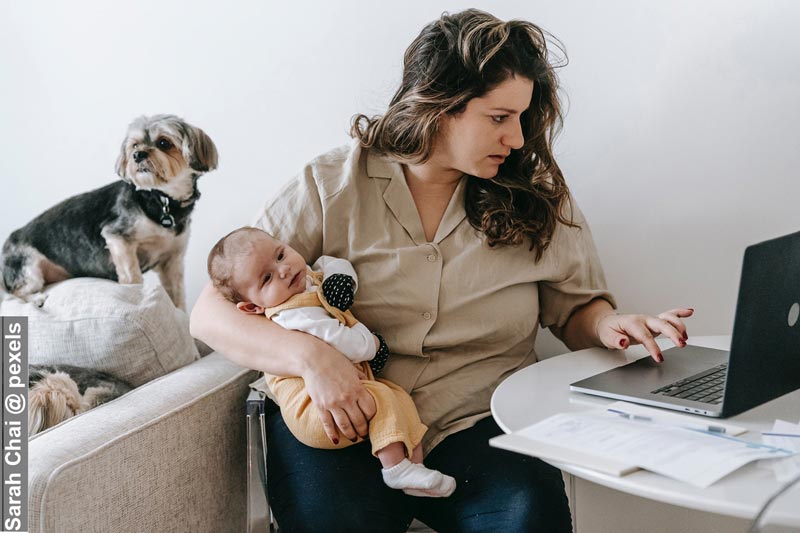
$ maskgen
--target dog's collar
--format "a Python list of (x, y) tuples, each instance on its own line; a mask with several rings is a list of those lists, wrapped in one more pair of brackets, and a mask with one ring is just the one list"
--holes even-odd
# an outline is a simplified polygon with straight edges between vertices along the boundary
[(166, 228), (171, 228), (175, 226), (175, 219), (172, 213), (173, 210), (184, 209), (194, 204), (196, 200), (196, 194), (193, 194), (189, 199), (182, 201), (175, 200), (169, 196), (158, 190), (153, 190), (150, 192), (154, 193), (161, 207), (161, 211), (159, 219), (159, 223)]
[(187, 210), (190, 210), (200, 195), (195, 183), (192, 195), (188, 198), (182, 201), (176, 200), (157, 189), (146, 190), (142, 189), (136, 189), (136, 194), (140, 197), (147, 216), (157, 222), (165, 228), (171, 229), (176, 227), (177, 223), (175, 217), (185, 215)]

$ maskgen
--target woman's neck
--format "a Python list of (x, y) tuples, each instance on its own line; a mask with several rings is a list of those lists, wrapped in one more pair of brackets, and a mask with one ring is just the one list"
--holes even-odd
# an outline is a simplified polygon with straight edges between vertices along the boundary
[(419, 214), (426, 240), (432, 242), (449, 203), (458, 185), (463, 174), (457, 171), (445, 172), (424, 163), (423, 165), (403, 165), (406, 182)]
[(412, 164), (403, 165), (404, 174), (409, 188), (422, 192), (435, 194), (448, 191), (452, 193), (455, 189), (464, 173), (453, 168), (445, 168), (431, 160), (424, 163), (416, 165)]

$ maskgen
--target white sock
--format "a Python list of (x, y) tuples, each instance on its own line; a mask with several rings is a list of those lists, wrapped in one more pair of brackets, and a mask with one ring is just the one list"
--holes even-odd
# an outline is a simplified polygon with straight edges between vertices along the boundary
[(405, 493), (413, 496), (434, 497), (446, 497), (452, 494), (456, 486), (455, 479), (438, 471), (427, 468), (423, 465), (412, 462), (404, 458), (400, 463), (387, 469), (382, 469), (383, 478), (386, 485), (392, 488), (401, 490)]

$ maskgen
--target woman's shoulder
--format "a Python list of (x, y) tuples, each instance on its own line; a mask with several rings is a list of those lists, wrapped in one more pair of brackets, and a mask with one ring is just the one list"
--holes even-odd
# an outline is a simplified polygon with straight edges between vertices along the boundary
[(304, 170), (304, 175), (314, 180), (322, 196), (329, 197), (339, 193), (353, 184), (360, 178), (367, 175), (366, 166), (369, 150), (363, 147), (355, 140), (348, 144), (340, 146), (318, 156), (308, 163)]

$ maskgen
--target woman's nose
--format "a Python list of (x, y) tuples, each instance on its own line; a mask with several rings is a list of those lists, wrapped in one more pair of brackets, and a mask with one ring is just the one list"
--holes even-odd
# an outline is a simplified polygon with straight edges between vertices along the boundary
[(514, 149), (520, 149), (524, 144), (524, 137), (521, 124), (519, 120), (509, 121), (509, 128), (506, 132), (502, 141), (504, 145)]

